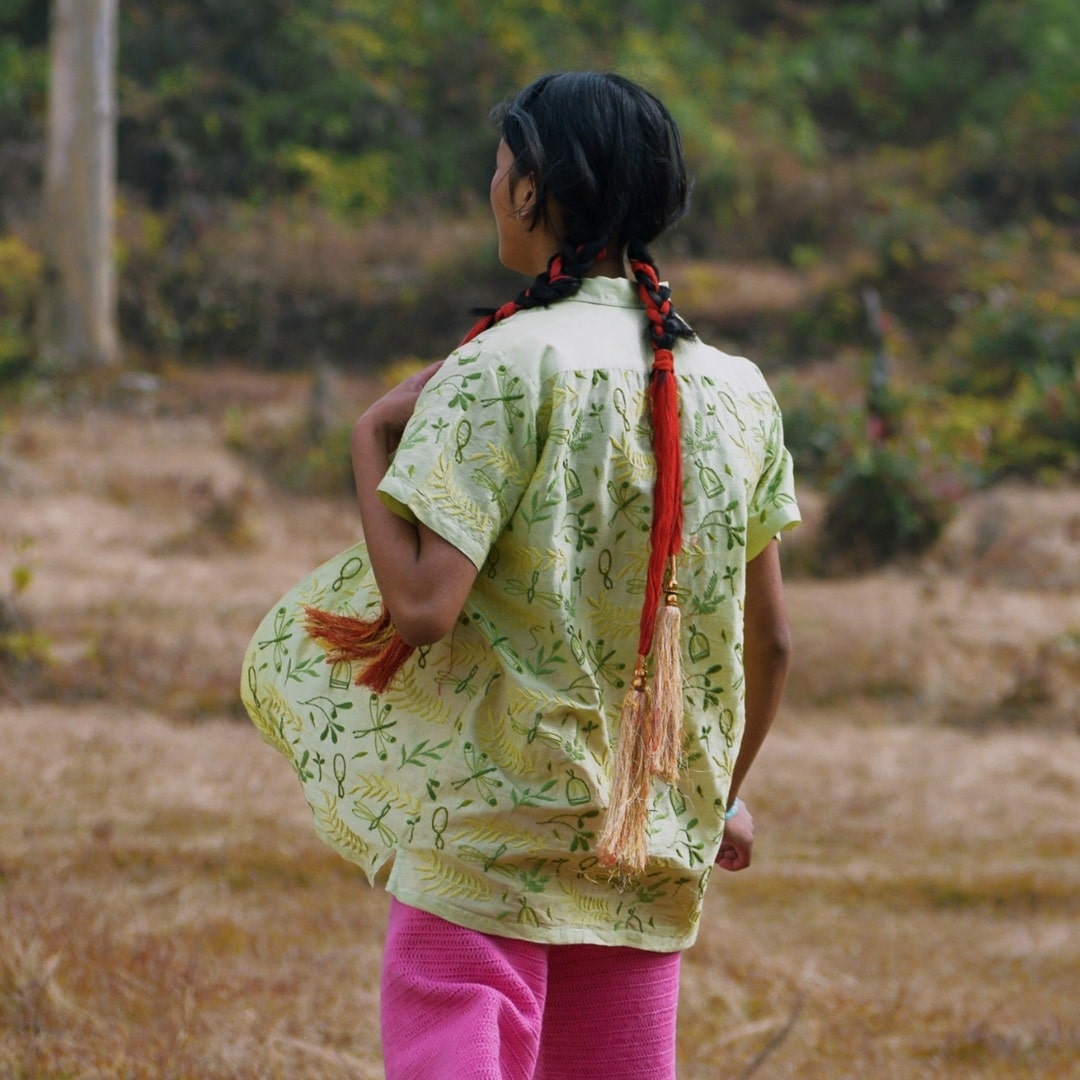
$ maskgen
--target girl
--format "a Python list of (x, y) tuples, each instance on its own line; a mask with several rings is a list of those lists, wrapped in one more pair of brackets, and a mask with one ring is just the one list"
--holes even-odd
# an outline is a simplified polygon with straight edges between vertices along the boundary
[(788, 640), (776, 536), (799, 519), (778, 409), (756, 366), (702, 344), (676, 312), (647, 246), (684, 214), (690, 189), (679, 137), (669, 113), (651, 94), (615, 74), (573, 73), (542, 77), (505, 105), (490, 197), (503, 265), (533, 280), (516, 299), (486, 316), (454, 353), (377, 401), (354, 426), (352, 455), (365, 541), (298, 585), (268, 617), (249, 650), (243, 696), (257, 726), (296, 766), (322, 836), (392, 893), (382, 980), (383, 1048), (388, 1078), (673, 1077), (680, 951), (693, 943), (712, 866), (739, 871), (750, 864), (754, 823), (737, 793), (774, 717), (787, 668)]

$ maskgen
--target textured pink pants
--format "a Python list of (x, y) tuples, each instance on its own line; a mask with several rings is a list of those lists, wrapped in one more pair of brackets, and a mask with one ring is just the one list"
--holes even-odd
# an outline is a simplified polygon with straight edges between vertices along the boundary
[(381, 1023), (386, 1080), (674, 1080), (680, 954), (591, 945), (547, 945), (487, 935), (460, 927), (392, 900), (382, 973)]

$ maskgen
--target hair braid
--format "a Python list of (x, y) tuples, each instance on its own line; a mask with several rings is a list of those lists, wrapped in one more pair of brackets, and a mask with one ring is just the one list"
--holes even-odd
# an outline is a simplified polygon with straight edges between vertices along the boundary
[(645, 243), (631, 241), (627, 253), (648, 318), (647, 335), (655, 356), (647, 394), (652, 425), (656, 472), (650, 552), (644, 601), (639, 630), (639, 654), (646, 658), (650, 652), (665, 567), (680, 553), (683, 527), (681, 444), (679, 430), (677, 384), (675, 379), (673, 348), (679, 338), (693, 338), (693, 331), (677, 313), (671, 303), (669, 287), (660, 281), (655, 263)]
[(521, 310), (542, 306), (546, 307), (577, 293), (585, 276), (595, 263), (606, 252), (607, 240), (600, 240), (573, 246), (564, 245), (564, 249), (551, 257), (545, 270), (513, 300), (496, 309), (479, 309), (473, 312), (482, 316), (462, 339), (461, 344), (465, 344), (490, 327)]
[[(638, 656), (631, 687), (625, 698), (620, 716), (608, 811), (597, 844), (598, 857), (615, 875), (634, 876), (644, 871), (647, 862), (648, 808), (653, 776), (673, 784), (678, 782), (682, 757), (683, 693), (681, 659), (681, 617), (678, 606), (675, 560), (681, 549), (683, 524), (682, 465), (678, 394), (672, 349), (679, 338), (693, 337), (693, 330), (677, 315), (645, 242), (633, 240), (627, 245), (627, 254), (648, 319), (647, 336), (654, 353), (647, 393), (656, 468), (645, 593), (639, 624)], [(653, 686), (649, 681), (649, 659), (653, 660)], [(661, 591), (666, 592), (664, 607), (660, 608)]]

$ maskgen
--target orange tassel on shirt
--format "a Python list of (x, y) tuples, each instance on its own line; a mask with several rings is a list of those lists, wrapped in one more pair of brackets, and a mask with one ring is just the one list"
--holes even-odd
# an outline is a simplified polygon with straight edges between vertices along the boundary
[(359, 670), (353, 680), (356, 685), (367, 687), (376, 693), (384, 693), (399, 670), (416, 649), (408, 645), (395, 630), (387, 607), (383, 604), (378, 615), (370, 619), (338, 614), (308, 606), (305, 607), (305, 629), (309, 636), (327, 648), (326, 662), (331, 664), (344, 661), (359, 665)]

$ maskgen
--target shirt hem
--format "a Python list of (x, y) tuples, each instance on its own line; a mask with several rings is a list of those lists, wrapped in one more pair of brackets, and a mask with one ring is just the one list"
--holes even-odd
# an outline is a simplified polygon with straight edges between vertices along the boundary
[(455, 925), (492, 936), (522, 940), (544, 945), (597, 945), (613, 947), (627, 947), (649, 952), (668, 953), (678, 952), (692, 946), (698, 934), (696, 925), (688, 934), (668, 937), (629, 930), (607, 930), (603, 928), (583, 926), (559, 927), (532, 926), (505, 922), (494, 917), (447, 904), (429, 894), (414, 891), (392, 879), (386, 884), (386, 891), (402, 903), (440, 918)]

